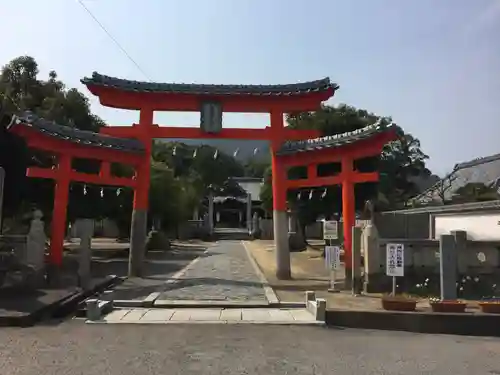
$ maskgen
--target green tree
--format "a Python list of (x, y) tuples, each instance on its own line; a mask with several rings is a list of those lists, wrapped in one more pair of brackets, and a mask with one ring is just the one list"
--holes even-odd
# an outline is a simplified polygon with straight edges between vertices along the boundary
[[(27, 179), (25, 175), (27, 165), (34, 165), (49, 168), (53, 165), (53, 159), (50, 155), (35, 151), (28, 151), (23, 140), (6, 131), (5, 127), (10, 121), (12, 115), (21, 113), (28, 110), (43, 118), (54, 121), (60, 124), (74, 127), (83, 130), (97, 131), (105, 123), (91, 112), (88, 99), (76, 89), (66, 89), (64, 84), (57, 79), (56, 71), (50, 71), (48, 79), (40, 79), (38, 65), (34, 58), (29, 56), (22, 56), (12, 60), (3, 67), (0, 74), (0, 147), (0, 165), (6, 169), (5, 193), (4, 200), (6, 215), (13, 215), (21, 206), (28, 208), (34, 205), (38, 206), (45, 212), (46, 216), (50, 218), (53, 201), (53, 181), (37, 179)], [(88, 192), (83, 199), (79, 199), (83, 188), (76, 185), (70, 190), (70, 199), (69, 216), (81, 215), (95, 217), (100, 216), (105, 207), (117, 203), (112, 199), (106, 199), (99, 205), (89, 204), (89, 200), (96, 196), (100, 198), (101, 187), (88, 186)], [(83, 160), (75, 160), (74, 169), (85, 172), (96, 172), (99, 167), (99, 163), (95, 161)]]

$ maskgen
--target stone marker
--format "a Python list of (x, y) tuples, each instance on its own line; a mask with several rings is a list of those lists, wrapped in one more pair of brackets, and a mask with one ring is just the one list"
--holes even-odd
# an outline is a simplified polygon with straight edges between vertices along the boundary
[(41, 285), (44, 281), (45, 251), (46, 240), (47, 238), (45, 233), (44, 224), (42, 220), (43, 214), (40, 210), (34, 210), (33, 217), (27, 237), (26, 252), (24, 261), (34, 269), (36, 273), (36, 284)]
[(78, 273), (80, 286), (84, 289), (88, 289), (90, 287), (91, 277), (91, 245), (92, 237), (94, 229), (94, 224), (93, 220), (89, 219), (82, 219), (78, 221), (78, 234), (81, 241), (78, 255), (79, 261)]
[(252, 198), (250, 194), (250, 193), (247, 194), (246, 205), (246, 221), (248, 233), (251, 234), (252, 232)]
[(361, 228), (354, 226), (352, 229), (352, 271), (352, 292), (354, 295), (358, 295), (362, 293), (363, 287), (363, 283), (361, 269)]
[(362, 230), (362, 246), (364, 261), (364, 284), (363, 289), (366, 294), (380, 289), (379, 287), (380, 281), (384, 275), (381, 271), (380, 265), (381, 263), (381, 255), (378, 232), (376, 227), (371, 220)]
[(453, 235), (441, 235), (439, 244), (440, 254), (440, 276), (441, 298), (443, 300), (455, 300), (457, 297), (457, 288), (456, 284), (457, 280), (457, 252), (455, 236)]
[(212, 235), (214, 230), (214, 196), (213, 192), (209, 192), (208, 201), (208, 224), (209, 234)]

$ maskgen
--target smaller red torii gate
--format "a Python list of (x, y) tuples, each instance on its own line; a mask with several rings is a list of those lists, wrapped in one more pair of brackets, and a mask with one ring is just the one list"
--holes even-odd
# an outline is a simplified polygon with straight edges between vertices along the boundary
[[(63, 245), (65, 236), (70, 182), (76, 182), (103, 185), (129, 187), (135, 189), (137, 185), (136, 178), (116, 177), (111, 174), (111, 163), (118, 163), (132, 166), (135, 170), (143, 163), (146, 156), (143, 144), (137, 140), (117, 138), (63, 126), (54, 123), (37, 117), (29, 111), (21, 115), (13, 117), (8, 129), (12, 132), (24, 138), (30, 148), (37, 149), (55, 155), (57, 159), (57, 165), (52, 168), (28, 167), (27, 172), (27, 177), (51, 179), (55, 181), (55, 189), (51, 231), (50, 252), (50, 264), (58, 266), (62, 265), (63, 253)], [(74, 158), (98, 160), (102, 161), (99, 174), (93, 174), (77, 172), (72, 167), (72, 162)]]
[[(346, 279), (350, 279), (350, 275), (352, 271), (352, 228), (355, 224), (355, 206), (354, 185), (358, 183), (375, 182), (379, 180), (379, 172), (370, 172), (364, 173), (355, 170), (354, 165), (355, 160), (380, 155), (385, 144), (397, 139), (399, 128), (391, 124), (386, 125), (381, 123), (370, 125), (356, 131), (304, 141), (294, 142), (289, 142), (277, 153), (286, 169), (299, 166), (307, 166), (307, 178), (291, 180), (287, 179), (285, 183), (287, 189), (312, 188), (333, 185), (342, 185), (342, 207), (344, 239), (344, 254), (346, 273)], [(322, 164), (335, 163), (341, 163), (341, 172), (336, 175), (322, 177), (318, 176), (318, 166)]]

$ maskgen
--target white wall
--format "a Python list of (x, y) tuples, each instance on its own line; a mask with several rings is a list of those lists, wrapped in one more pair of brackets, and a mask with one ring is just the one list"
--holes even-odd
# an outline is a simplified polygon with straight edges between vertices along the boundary
[(435, 215), (435, 234), (434, 238), (438, 238), (442, 234), (450, 234), (451, 231), (456, 230), (462, 230), (467, 231), (468, 239), (475, 240), (500, 240), (500, 213), (493, 213), (489, 214), (485, 213), (479, 214), (461, 214)]
[(238, 180), (238, 183), (241, 187), (243, 189), (248, 193), (250, 193), (250, 195), (253, 201), (257, 201), (260, 200), (260, 190), (263, 184), (262, 182), (253, 182), (255, 181), (249, 182), (239, 182)]

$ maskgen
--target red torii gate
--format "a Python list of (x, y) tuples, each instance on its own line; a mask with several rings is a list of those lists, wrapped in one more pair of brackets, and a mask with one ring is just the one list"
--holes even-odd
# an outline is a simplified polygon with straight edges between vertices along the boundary
[[(146, 157), (137, 168), (137, 183), (134, 200), (131, 234), (131, 276), (140, 276), (146, 238), (146, 225), (150, 171), (150, 157), (153, 138), (202, 138), (267, 140), (271, 142), (273, 179), (273, 204), (274, 230), (277, 252), (277, 277), (286, 279), (291, 277), (287, 234), (288, 234), (286, 207), (286, 169), (277, 152), (285, 141), (307, 139), (318, 137), (318, 132), (313, 130), (292, 130), (284, 127), (284, 114), (296, 112), (314, 111), (320, 109), (321, 103), (333, 96), (338, 87), (327, 79), (297, 84), (281, 85), (212, 85), (156, 83), (131, 81), (93, 73), (92, 77), (82, 79), (82, 83), (86, 85), (92, 94), (98, 96), (101, 104), (110, 107), (140, 111), (139, 123), (132, 126), (113, 126), (102, 128), (102, 133), (118, 137), (139, 139), (144, 145)], [(204, 118), (211, 118), (206, 122), (211, 123), (207, 128), (171, 127), (159, 126), (153, 123), (153, 115), (155, 111), (188, 111), (201, 112), (201, 122), (203, 127)], [(222, 112), (263, 113), (270, 113), (270, 126), (263, 129), (222, 129)]]
[[(277, 153), (287, 169), (292, 167), (307, 166), (307, 178), (290, 180), (286, 179), (286, 189), (293, 189), (322, 187), (332, 185), (342, 185), (342, 205), (344, 240), (344, 257), (346, 272), (346, 280), (350, 280), (350, 275), (352, 271), (352, 228), (355, 224), (355, 208), (354, 185), (358, 183), (375, 182), (379, 180), (379, 172), (359, 172), (354, 169), (354, 160), (380, 155), (385, 144), (397, 139), (399, 128), (391, 124), (386, 125), (381, 123), (368, 126), (352, 132), (299, 142), (289, 142)], [(318, 165), (337, 162), (341, 164), (341, 172), (337, 175), (322, 177), (318, 177)]]
[[(50, 252), (50, 264), (58, 266), (62, 265), (63, 246), (65, 235), (70, 182), (79, 182), (92, 184), (129, 187), (137, 189), (137, 179), (112, 176), (111, 171), (111, 163), (118, 163), (132, 166), (136, 169), (144, 163), (145, 156), (145, 149), (140, 141), (129, 139), (120, 139), (59, 125), (35, 116), (29, 111), (19, 116), (14, 116), (9, 126), (9, 130), (25, 139), (28, 147), (40, 150), (55, 155), (57, 159), (57, 165), (52, 168), (28, 167), (27, 172), (27, 177), (51, 179), (55, 181), (55, 189), (51, 231)], [(99, 174), (93, 174), (77, 172), (72, 167), (72, 162), (74, 158), (98, 160), (102, 161)]]

